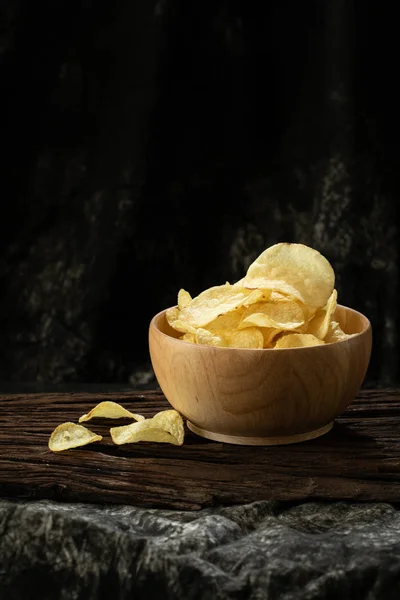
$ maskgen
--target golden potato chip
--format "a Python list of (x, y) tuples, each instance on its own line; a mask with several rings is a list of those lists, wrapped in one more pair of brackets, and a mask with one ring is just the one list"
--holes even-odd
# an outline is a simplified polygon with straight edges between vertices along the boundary
[(166, 312), (166, 318), (169, 325), (174, 329), (182, 333), (194, 333), (196, 332), (195, 328), (188, 324), (181, 321), (179, 317), (180, 311), (178, 307), (170, 307)]
[(180, 311), (178, 307), (172, 307), (168, 309), (167, 309), (165, 314), (166, 316), (167, 321), (170, 326), (173, 327), (173, 323), (177, 320), (178, 320)]
[(275, 339), (278, 335), (282, 333), (282, 330), (273, 328), (269, 328), (261, 327), (259, 329), (261, 332), (263, 336), (264, 343), (263, 344), (263, 348), (270, 348), (274, 347), (274, 343)]
[(336, 289), (334, 289), (326, 305), (323, 309), (319, 309), (311, 320), (309, 324), (307, 329), (307, 333), (311, 334), (317, 337), (322, 340), (324, 340), (328, 332), (330, 322), (333, 314), (335, 313), (337, 305), (337, 293)]
[[(270, 302), (277, 302), (291, 300), (299, 301), (301, 302), (300, 298), (296, 298), (296, 297), (290, 294), (285, 294), (282, 292), (274, 290), (276, 289), (273, 289), (269, 290), (265, 290), (266, 299)], [(295, 289), (293, 291), (296, 293)]]
[(169, 410), (164, 410), (157, 413), (152, 419), (153, 423), (160, 427), (175, 438), (180, 446), (182, 445), (184, 440), (184, 425), (182, 417), (178, 411), (171, 409)]
[(82, 415), (79, 419), (79, 423), (84, 422), (97, 417), (116, 419), (121, 418), (132, 418), (138, 421), (144, 420), (144, 416), (132, 413), (123, 407), (119, 404), (111, 401), (103, 401), (93, 408), (89, 413)]
[[(268, 289), (268, 283), (272, 280), (282, 282), (300, 292), (301, 300), (307, 305), (317, 308), (325, 306), (334, 288), (335, 278), (333, 269), (328, 260), (316, 250), (302, 244), (290, 243), (279, 243), (265, 250), (250, 266), (244, 280), (245, 287), (264, 289)], [(277, 291), (282, 291), (280, 287), (273, 287)]]
[(206, 329), (198, 328), (196, 331), (196, 343), (199, 344), (213, 346), (218, 346), (223, 347), (227, 345), (223, 337), (217, 334), (211, 332)]
[(174, 437), (165, 431), (160, 427), (155, 426), (151, 423), (151, 419), (147, 419), (144, 421), (136, 422), (126, 426), (116, 427), (110, 429), (110, 433), (112, 440), (115, 444), (120, 445), (131, 443), (136, 443), (141, 441), (167, 443), (179, 445)]
[(327, 334), (325, 338), (325, 343), (332, 343), (345, 340), (352, 336), (345, 333), (341, 328), (338, 322), (332, 320), (329, 324)]
[(243, 282), (244, 282), (244, 278), (241, 279), (236, 282), (237, 283), (232, 284), (232, 286), (238, 288), (242, 288), (244, 287)]
[[(242, 305), (245, 307), (248, 307), (255, 303), (259, 302), (260, 300), (264, 298), (264, 294), (263, 291), (256, 289), (257, 290), (253, 290), (245, 300)], [(247, 292), (247, 290), (244, 291)]]
[(177, 301), (178, 305), (178, 309), (181, 310), (189, 305), (192, 300), (192, 298), (190, 294), (186, 291), (184, 289), (180, 289), (178, 293), (178, 297)]
[(291, 334), (287, 334), (278, 339), (274, 347), (277, 348), (292, 348), (310, 346), (315, 346), (322, 345), (325, 343), (313, 335), (310, 334), (292, 333)]
[(262, 349), (264, 344), (264, 339), (263, 335), (259, 329), (255, 327), (245, 328), (247, 329), (233, 331), (226, 335), (227, 342), (229, 347), (236, 348), (249, 348)]
[(182, 320), (180, 319), (176, 319), (171, 326), (176, 330), (183, 333), (188, 333), (195, 334), (196, 332), (196, 328), (186, 323), (182, 322)]
[(184, 323), (193, 327), (203, 327), (218, 317), (227, 313), (247, 303), (256, 302), (262, 293), (257, 290), (256, 294), (251, 290), (240, 289), (228, 284), (211, 287), (194, 298), (188, 306), (180, 311), (179, 320)]
[[(184, 429), (182, 417), (176, 411), (171, 411), (163, 411), (152, 418), (130, 424), (126, 426), (111, 428), (110, 432), (113, 442), (118, 445), (130, 443), (136, 443), (142, 441), (168, 443), (181, 446), (184, 440)], [(162, 413), (172, 413), (167, 415)]]
[(232, 331), (238, 328), (238, 326), (246, 309), (244, 307), (240, 307), (236, 309), (218, 317), (213, 321), (208, 324), (205, 328), (211, 332), (218, 335), (223, 335), (223, 331)]
[(196, 335), (193, 333), (185, 333), (180, 339), (187, 342), (196, 344)]
[(254, 277), (248, 280), (245, 277), (245, 289), (258, 289), (262, 291), (266, 300), (273, 299), (277, 300), (282, 299), (294, 299), (304, 304), (306, 303), (300, 292), (286, 282), (278, 280), (267, 280), (264, 275), (259, 277)]
[(284, 330), (297, 330), (305, 324), (305, 319), (304, 312), (299, 303), (293, 301), (285, 300), (280, 302), (259, 302), (249, 307), (244, 313), (241, 321), (239, 325), (240, 329), (251, 326), (263, 327)]
[(96, 434), (85, 427), (71, 422), (66, 422), (59, 425), (51, 434), (48, 444), (49, 449), (54, 452), (63, 451), (69, 449), (86, 445), (98, 441), (102, 441), (102, 436)]
[(255, 302), (259, 297), (259, 293), (253, 295), (252, 290), (244, 290), (228, 284), (219, 286), (215, 286), (204, 291), (192, 300), (188, 306), (180, 311), (179, 317), (179, 321), (196, 328), (203, 327), (213, 321), (219, 316), (227, 313), (247, 303)]

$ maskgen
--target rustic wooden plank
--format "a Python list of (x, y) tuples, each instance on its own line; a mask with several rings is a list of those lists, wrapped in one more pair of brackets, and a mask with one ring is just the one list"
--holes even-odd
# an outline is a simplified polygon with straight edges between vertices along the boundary
[[(363, 390), (348, 410), (337, 421), (332, 431), (323, 437), (296, 445), (273, 447), (252, 447), (228, 445), (199, 438), (187, 430), (183, 447), (147, 443), (119, 446), (112, 445), (108, 428), (116, 423), (101, 419), (93, 420), (86, 425), (105, 436), (102, 443), (55, 454), (48, 450), (47, 444), (50, 433), (61, 421), (75, 421), (101, 400), (117, 401), (129, 409), (149, 417), (169, 406), (161, 392), (16, 394), (0, 396), (0, 495), (21, 498), (48, 498), (66, 501), (121, 503), (142, 506), (181, 508), (191, 510), (217, 504), (232, 504), (265, 499), (299, 501), (315, 499), (400, 502), (400, 389), (387, 390)], [(118, 424), (130, 422), (121, 420)]]

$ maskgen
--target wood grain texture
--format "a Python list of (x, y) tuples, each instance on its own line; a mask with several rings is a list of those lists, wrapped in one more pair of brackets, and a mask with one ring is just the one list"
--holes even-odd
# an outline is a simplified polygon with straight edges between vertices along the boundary
[(309, 347), (278, 349), (258, 349), (224, 348), (188, 343), (176, 338), (180, 335), (168, 325), (164, 311), (153, 317), (149, 330), (149, 347), (153, 368), (161, 389), (172, 406), (188, 419), (192, 428), (205, 437), (224, 442), (261, 445), (291, 443), (317, 436), (351, 403), (362, 385), (371, 355), (372, 335), (370, 323), (364, 315), (347, 307), (337, 306), (336, 317), (345, 332), (354, 335), (341, 342)]
[(59, 423), (70, 420), (75, 421), (101, 400), (112, 400), (120, 403), (128, 409), (148, 417), (170, 406), (161, 392), (93, 394), (50, 394), (12, 395), (0, 397), (0, 495), (6, 497), (124, 504), (153, 507), (166, 507), (193, 510), (206, 506), (221, 504), (227, 505), (266, 499), (296, 501), (316, 499), (400, 502), (400, 390), (365, 390), (336, 422), (332, 430), (323, 437), (295, 445), (268, 447), (237, 446), (214, 442), (196, 436), (187, 430), (183, 447), (148, 443), (120, 446), (112, 445), (108, 428), (117, 421), (93, 420), (88, 423), (89, 428), (105, 436), (101, 443), (56, 454), (49, 451), (47, 445), (50, 433)]

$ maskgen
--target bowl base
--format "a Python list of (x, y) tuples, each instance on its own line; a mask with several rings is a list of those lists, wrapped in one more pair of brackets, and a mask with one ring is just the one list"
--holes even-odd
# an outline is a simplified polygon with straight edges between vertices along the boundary
[(316, 438), (325, 434), (331, 430), (333, 426), (333, 421), (322, 427), (308, 432), (294, 435), (270, 437), (257, 437), (239, 436), (217, 433), (200, 428), (187, 420), (187, 427), (195, 434), (208, 439), (220, 442), (239, 445), (285, 445), (310, 440)]

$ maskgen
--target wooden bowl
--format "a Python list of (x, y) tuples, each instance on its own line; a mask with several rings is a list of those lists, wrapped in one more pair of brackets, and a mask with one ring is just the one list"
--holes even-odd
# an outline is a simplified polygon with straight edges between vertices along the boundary
[(294, 443), (318, 437), (332, 429), (334, 418), (342, 413), (355, 397), (364, 379), (371, 355), (372, 333), (369, 320), (359, 312), (343, 306), (337, 306), (336, 317), (345, 333), (357, 335), (343, 341), (319, 346), (284, 349), (247, 349), (223, 348), (191, 344), (178, 339), (179, 334), (168, 325), (164, 310), (152, 319), (149, 330), (149, 349), (153, 368), (159, 384), (169, 403), (186, 418), (189, 429), (202, 437), (229, 443), (252, 445), (270, 445)]

